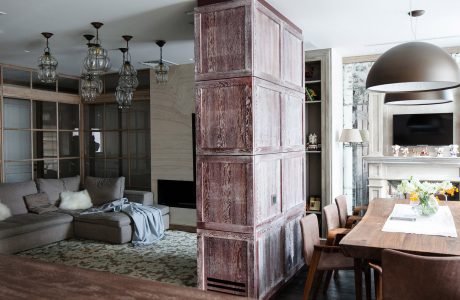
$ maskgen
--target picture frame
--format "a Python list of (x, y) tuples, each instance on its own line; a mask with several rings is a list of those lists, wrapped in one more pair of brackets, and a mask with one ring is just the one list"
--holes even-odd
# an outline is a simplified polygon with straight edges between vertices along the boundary
[(308, 209), (311, 211), (320, 211), (321, 209), (321, 200), (319, 196), (310, 196), (309, 198), (309, 202)]

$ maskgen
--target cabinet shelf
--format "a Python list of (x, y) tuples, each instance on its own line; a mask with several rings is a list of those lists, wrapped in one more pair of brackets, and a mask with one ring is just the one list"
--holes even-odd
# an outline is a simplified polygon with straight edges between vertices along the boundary
[(308, 104), (317, 104), (322, 102), (322, 100), (318, 100), (308, 101), (306, 99), (305, 103)]
[(307, 155), (309, 153), (321, 153), (321, 150), (306, 150)]
[(322, 81), (320, 80), (307, 80), (306, 82), (305, 80), (305, 85), (310, 84), (320, 83)]
[(323, 213), (320, 211), (315, 211), (307, 210), (306, 213), (310, 213), (320, 215)]

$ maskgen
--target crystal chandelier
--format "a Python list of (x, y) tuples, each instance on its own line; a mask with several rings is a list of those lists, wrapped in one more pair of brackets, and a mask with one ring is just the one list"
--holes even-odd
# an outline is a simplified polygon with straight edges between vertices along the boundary
[(123, 62), (119, 72), (119, 79), (115, 94), (117, 103), (118, 103), (120, 109), (126, 109), (130, 107), (132, 102), (133, 94), (136, 89), (138, 85), (137, 72), (130, 62), (129, 46), (129, 42), (132, 38), (132, 36), (124, 35), (123, 38), (126, 42), (126, 48), (119, 48), (123, 55)]
[(95, 75), (101, 75), (109, 70), (111, 66), (109, 57), (108, 56), (108, 52), (101, 46), (101, 42), (99, 38), (98, 31), (103, 25), (103, 23), (97, 22), (92, 22), (93, 27), (96, 28), (96, 38), (95, 40), (88, 49), (87, 57), (84, 60), (84, 67), (88, 73)]
[(38, 59), (38, 77), (41, 82), (48, 83), (52, 83), (56, 82), (57, 78), (57, 74), (56, 70), (58, 62), (50, 53), (48, 42), (49, 38), (53, 37), (53, 33), (43, 32), (42, 34), (46, 39), (46, 46), (44, 50), (44, 54)]
[[(81, 76), (81, 81), (80, 85), (81, 95), (85, 102), (91, 102), (95, 101), (96, 97), (102, 93), (103, 89), (103, 83), (99, 76), (88, 72), (83, 72)], [(88, 42), (88, 49), (94, 47), (94, 44), (90, 41), (95, 37), (92, 35), (84, 35)]]
[(162, 40), (157, 40), (156, 43), (160, 48), (160, 59), (158, 65), (154, 68), (156, 76), (156, 82), (160, 84), (162, 83), (166, 83), (168, 80), (168, 75), (169, 67), (163, 62), (162, 53), (163, 46), (165, 45), (166, 41)]

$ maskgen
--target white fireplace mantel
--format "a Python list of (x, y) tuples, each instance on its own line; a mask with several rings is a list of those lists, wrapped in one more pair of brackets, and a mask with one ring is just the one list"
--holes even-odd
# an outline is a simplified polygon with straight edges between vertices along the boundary
[(435, 181), (446, 181), (460, 182), (460, 158), (454, 157), (404, 157), (382, 156), (368, 156), (363, 158), (364, 165), (367, 165), (368, 173), (369, 201), (377, 197), (384, 198), (389, 197), (389, 188), (388, 181), (393, 180), (397, 181), (407, 179), (412, 176), (416, 177), (420, 180)]

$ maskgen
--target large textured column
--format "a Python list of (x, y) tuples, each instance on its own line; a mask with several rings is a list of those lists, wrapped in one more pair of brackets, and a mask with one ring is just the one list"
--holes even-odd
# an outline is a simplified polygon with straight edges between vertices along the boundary
[(294, 25), (264, 1), (238, 0), (200, 7), (195, 12), (195, 27), (197, 144), (198, 285), (202, 289), (258, 298), (268, 298), (278, 289), (302, 266), (301, 243), (299, 220), (304, 213), (305, 205), (305, 161), (304, 104), (304, 66), (301, 30)]

